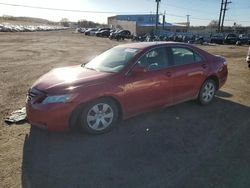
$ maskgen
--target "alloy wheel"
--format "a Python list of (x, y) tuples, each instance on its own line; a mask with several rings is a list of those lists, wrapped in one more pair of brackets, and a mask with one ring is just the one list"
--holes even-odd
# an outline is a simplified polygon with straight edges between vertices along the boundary
[(204, 87), (202, 92), (202, 96), (201, 96), (203, 101), (206, 103), (210, 102), (213, 98), (215, 93), (215, 86), (213, 82), (207, 82)]
[(90, 108), (87, 114), (87, 123), (90, 128), (96, 131), (100, 131), (105, 129), (111, 125), (113, 121), (114, 116), (114, 112), (112, 108), (109, 104), (103, 103), (100, 103), (96, 104)]

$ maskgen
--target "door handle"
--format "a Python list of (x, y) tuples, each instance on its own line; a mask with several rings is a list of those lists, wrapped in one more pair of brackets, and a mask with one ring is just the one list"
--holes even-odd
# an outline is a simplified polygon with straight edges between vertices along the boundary
[(164, 74), (168, 77), (171, 77), (172, 76), (171, 72), (167, 72)]
[(204, 63), (200, 66), (202, 66), (202, 68), (206, 69), (207, 68), (207, 64)]

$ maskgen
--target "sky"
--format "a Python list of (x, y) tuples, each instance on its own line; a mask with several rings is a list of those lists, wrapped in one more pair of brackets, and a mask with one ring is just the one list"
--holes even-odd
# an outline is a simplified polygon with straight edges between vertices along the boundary
[[(64, 0), (0, 0), (0, 15), (25, 16), (43, 18), (53, 21), (59, 21), (63, 18), (67, 18), (71, 21), (77, 21), (83, 19), (103, 23), (107, 23), (107, 17), (119, 14), (146, 14), (155, 13), (156, 9), (156, 5), (155, 0), (72, 0), (68, 1)], [(161, 0), (159, 12), (163, 14), (166, 10), (166, 22), (175, 23), (186, 22), (186, 15), (190, 15), (190, 21), (192, 26), (203, 25), (208, 25), (211, 20), (218, 20), (221, 0)], [(226, 13), (225, 21), (225, 25), (232, 26), (235, 22), (244, 26), (250, 26), (250, 0), (230, 0), (233, 2), (228, 5), (229, 9)], [(24, 5), (60, 9), (69, 9), (73, 10), (105, 12), (106, 13), (97, 13), (75, 12), (64, 11), (46, 10), (3, 5), (1, 3)]]

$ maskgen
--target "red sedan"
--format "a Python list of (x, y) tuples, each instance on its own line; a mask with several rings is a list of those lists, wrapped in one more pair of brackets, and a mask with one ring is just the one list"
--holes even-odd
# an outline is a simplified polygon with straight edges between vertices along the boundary
[(90, 133), (96, 134), (106, 132), (113, 128), (119, 119), (125, 119), (152, 110), (165, 107), (189, 100), (197, 99), (200, 104), (205, 105), (211, 102), (214, 97), (216, 91), (226, 82), (228, 73), (226, 60), (221, 57), (212, 55), (194, 46), (182, 43), (166, 42), (148, 42), (146, 43), (136, 43), (120, 45), (110, 49), (95, 58), (86, 64), (82, 65), (53, 69), (35, 82), (28, 92), (26, 104), (27, 116), (30, 124), (46, 129), (56, 131), (61, 131), (76, 127), (79, 127)]

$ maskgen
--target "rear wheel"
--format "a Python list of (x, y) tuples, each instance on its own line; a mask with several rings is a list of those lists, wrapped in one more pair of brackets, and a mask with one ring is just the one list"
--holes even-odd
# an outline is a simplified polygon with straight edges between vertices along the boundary
[(205, 105), (209, 103), (213, 100), (215, 93), (216, 89), (216, 85), (214, 80), (210, 79), (209, 79), (205, 81), (202, 86), (200, 90), (198, 98), (198, 102), (203, 105)]
[(113, 100), (107, 99), (103, 98), (105, 99), (98, 99), (93, 102), (90, 103), (85, 106), (81, 114), (81, 123), (80, 123), (82, 128), (89, 133), (95, 134), (99, 134), (107, 132), (113, 128), (117, 122), (118, 116), (118, 110), (116, 105)]

